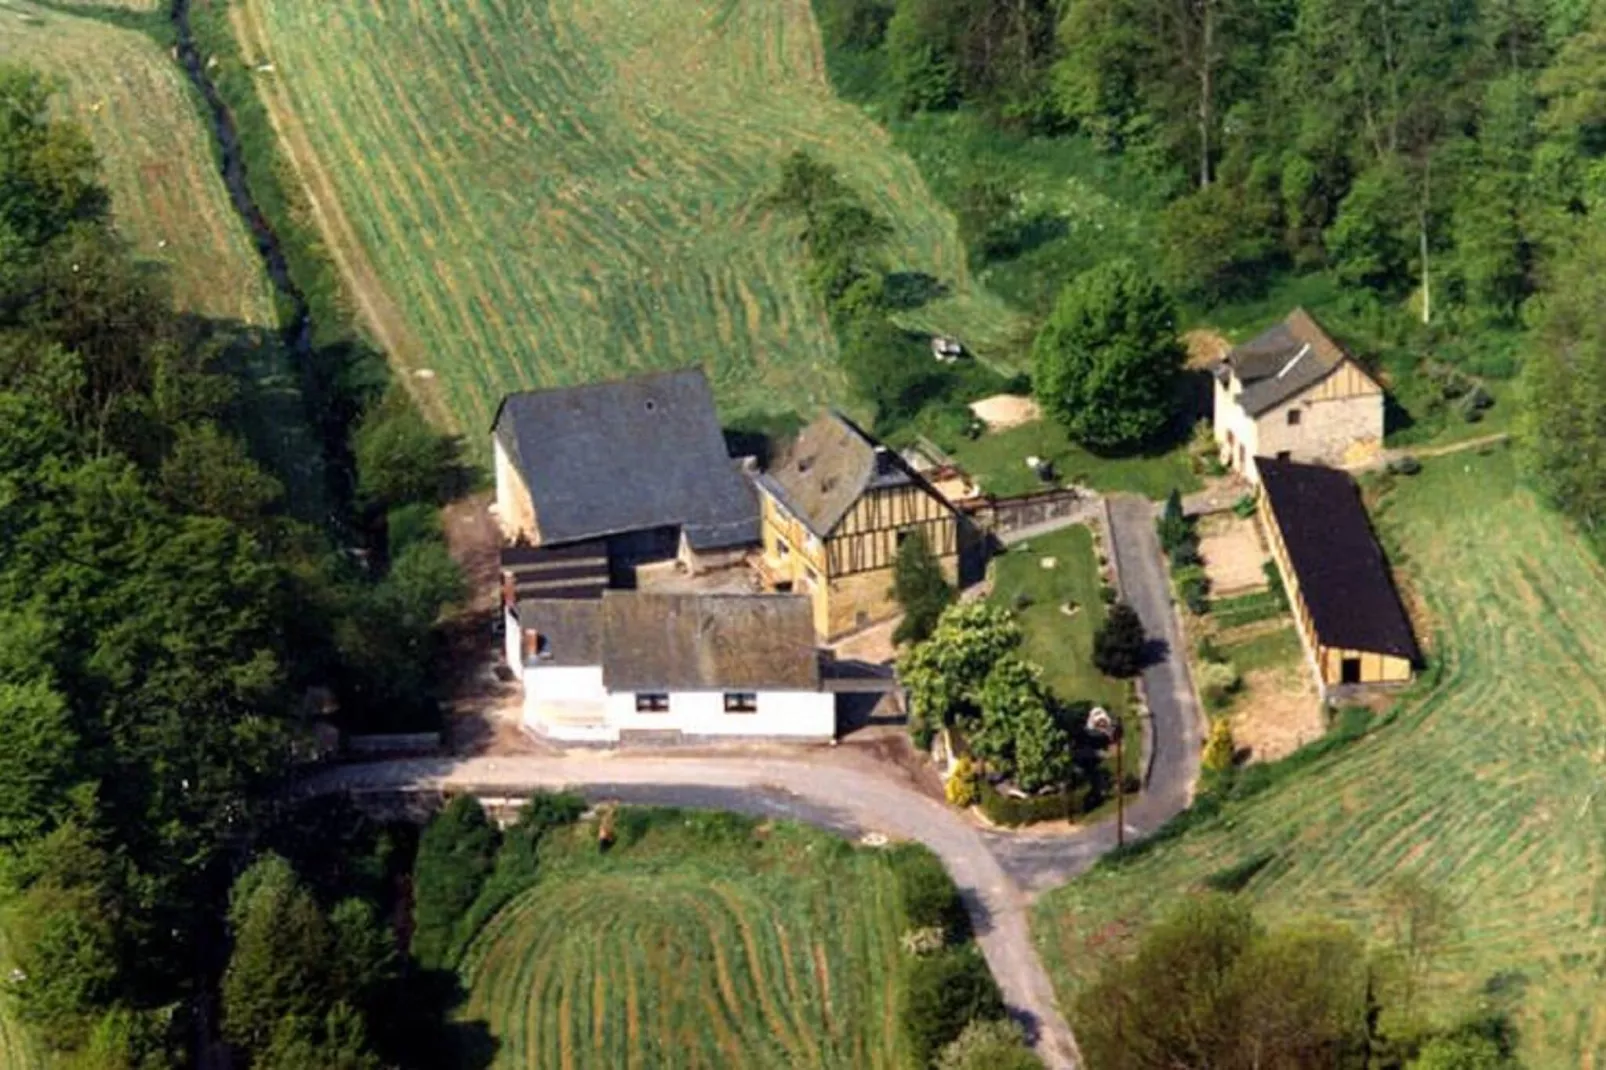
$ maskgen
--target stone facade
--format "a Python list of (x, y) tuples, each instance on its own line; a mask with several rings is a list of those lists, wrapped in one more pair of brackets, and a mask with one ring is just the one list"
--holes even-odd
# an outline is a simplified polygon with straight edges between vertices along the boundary
[(1255, 456), (1280, 457), (1298, 462), (1343, 466), (1367, 461), (1381, 449), (1384, 430), (1384, 396), (1380, 386), (1351, 362), (1345, 362), (1329, 376), (1283, 403), (1253, 416), (1237, 402), (1244, 385), (1231, 373), (1215, 383), (1214, 431), (1224, 464), (1258, 483), (1254, 462)]
[(504, 539), (510, 543), (522, 540), (532, 545), (540, 545), (540, 534), (532, 498), (528, 489), (500, 440), (493, 437), (494, 465), (497, 517)]

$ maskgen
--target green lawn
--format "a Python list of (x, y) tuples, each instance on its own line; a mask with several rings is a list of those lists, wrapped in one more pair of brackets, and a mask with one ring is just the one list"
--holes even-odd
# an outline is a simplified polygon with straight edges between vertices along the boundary
[(1040, 489), (1044, 486), (1024, 461), (1029, 455), (1052, 461), (1061, 482), (1078, 483), (1102, 492), (1132, 492), (1159, 500), (1176, 488), (1188, 493), (1201, 485), (1190, 466), (1185, 444), (1160, 453), (1114, 458), (1097, 456), (1071, 442), (1060, 425), (1047, 418), (1005, 431), (986, 434), (975, 440), (960, 439), (950, 444), (954, 458), (987, 492), (999, 495), (1018, 494)]
[[(895, 877), (886, 855), (797, 825), (754, 822), (734, 815), (620, 810), (618, 843), (606, 854), (599, 852), (594, 821), (551, 833), (541, 846), (541, 874), (535, 885), (499, 912), (470, 946), (460, 970), (469, 995), (459, 1017), (486, 1023), (498, 1044), (494, 1070), (645, 1066), (760, 1068), (791, 1066), (900, 1069), (908, 1063), (896, 1013), (901, 985), (899, 936), (906, 928)], [(651, 824), (634, 843), (629, 821), (650, 816)]]
[(1436, 1013), (1470, 1013), (1484, 993), (1513, 1017), (1525, 1066), (1599, 1066), (1606, 1057), (1606, 1002), (1599, 998), (1606, 964), (1606, 810), (1599, 795), (1606, 763), (1606, 574), (1587, 544), (1519, 485), (1509, 451), (1429, 461), (1421, 475), (1400, 481), (1376, 517), (1383, 535), (1425, 604), (1442, 668), (1404, 701), (1397, 715), (1365, 738), (1321, 757), (1257, 795), (1224, 805), (1220, 813), (1118, 865), (1107, 865), (1044, 898), (1036, 908), (1036, 932), (1065, 1004), (1091, 971), (1097, 951), (1205, 878), (1258, 855), (1273, 859), (1245, 887), (1268, 920), (1313, 914), (1348, 921), (1370, 936), (1383, 936), (1379, 892), (1392, 876), (1409, 873), (1441, 891), (1455, 907), (1456, 927), (1431, 976)]
[[(1090, 662), (1094, 635), (1105, 619), (1107, 609), (1100, 595), (1100, 574), (1091, 531), (1080, 524), (1030, 541), (1028, 547), (1012, 549), (995, 559), (992, 602), (1014, 610), (1016, 597), (1024, 591), (1033, 603), (1017, 613), (1025, 633), (1024, 655), (1044, 669), (1044, 678), (1056, 695), (1066, 702), (1087, 701), (1105, 707), (1127, 720), (1128, 740), (1138, 740), (1139, 724), (1129, 716), (1128, 683), (1103, 676)], [(1123, 756), (1129, 773), (1142, 767), (1139, 746), (1128, 746)], [(1060, 608), (1069, 600), (1081, 608), (1068, 617)], [(1053, 569), (1042, 568), (1041, 560), (1052, 556), (1057, 562)]]
[(1272, 666), (1298, 662), (1302, 656), (1301, 642), (1290, 617), (1286, 626), (1260, 633), (1249, 638), (1236, 641), (1217, 641), (1217, 645), (1224, 657), (1243, 674)]

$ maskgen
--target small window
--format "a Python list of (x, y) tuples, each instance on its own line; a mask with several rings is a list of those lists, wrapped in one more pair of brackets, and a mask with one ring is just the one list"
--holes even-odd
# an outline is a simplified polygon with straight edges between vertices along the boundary
[(1291, 451), (1285, 451), (1279, 451), (1276, 456), (1277, 460), (1285, 462), (1291, 460)]
[(669, 711), (669, 694), (660, 692), (651, 692), (649, 693), (637, 693), (635, 700), (635, 705), (637, 713), (665, 713)]
[(1296, 426), (1300, 425), (1302, 417), (1302, 410), (1296, 408), (1288, 410), (1287, 417), (1287, 424), (1290, 426)]
[(731, 714), (751, 714), (757, 712), (758, 699), (756, 693), (748, 692), (733, 692), (724, 694), (724, 712)]
[(784, 559), (790, 555), (790, 547), (784, 539), (777, 537), (776, 544), (777, 552), (779, 558)]

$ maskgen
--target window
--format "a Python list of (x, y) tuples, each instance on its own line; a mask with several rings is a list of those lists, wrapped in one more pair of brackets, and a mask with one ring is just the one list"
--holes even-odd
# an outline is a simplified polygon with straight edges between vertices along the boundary
[(637, 713), (665, 713), (669, 711), (669, 694), (660, 692), (645, 692), (636, 694), (635, 705)]
[(785, 539), (777, 537), (776, 542), (777, 555), (782, 560), (786, 559), (790, 554), (790, 547)]
[(1285, 451), (1279, 451), (1276, 456), (1277, 460), (1286, 462), (1291, 460), (1291, 451), (1283, 450)]
[(724, 694), (724, 712), (731, 714), (749, 714), (756, 713), (758, 701), (756, 693), (748, 692), (730, 692)]
[(1287, 417), (1287, 424), (1290, 426), (1296, 426), (1300, 425), (1302, 417), (1302, 410), (1296, 408), (1288, 410)]

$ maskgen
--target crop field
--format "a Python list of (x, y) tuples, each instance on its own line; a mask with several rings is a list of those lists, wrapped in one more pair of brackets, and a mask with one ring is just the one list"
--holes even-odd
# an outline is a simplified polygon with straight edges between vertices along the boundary
[(1334, 915), (1383, 940), (1380, 892), (1396, 874), (1416, 877), (1446, 895), (1454, 910), (1453, 932), (1429, 977), (1437, 1014), (1471, 1013), (1484, 999), (1513, 1017), (1525, 1066), (1606, 1066), (1606, 1002), (1599, 997), (1606, 963), (1606, 799), (1601, 798), (1606, 752), (1606, 574), (1584, 543), (1519, 485), (1507, 452), (1432, 460), (1385, 499), (1377, 523), (1424, 607), (1443, 675), (1404, 700), (1394, 720), (1174, 838), (1116, 867), (1102, 867), (1045, 898), (1037, 907), (1037, 933), (1064, 1000), (1087, 975), (1098, 949), (1117, 945), (1146, 914), (1239, 862), (1269, 858), (1244, 888), (1270, 919), (1301, 914)]
[(717, 843), (659, 823), (638, 842), (599, 853), (593, 823), (552, 835), (542, 844), (542, 877), (495, 916), (470, 947), (461, 970), (469, 995), (459, 1017), (485, 1023), (498, 1044), (493, 1066), (505, 1070), (554, 1067), (900, 1067), (905, 1059), (895, 1016), (901, 917), (894, 877), (883, 856), (796, 826), (765, 825)]
[(802, 411), (843, 394), (834, 341), (820, 305), (806, 289), (792, 223), (762, 204), (784, 155), (805, 148), (831, 164), (896, 226), (892, 267), (928, 273), (949, 293), (907, 314), (909, 323), (955, 333), (984, 354), (1020, 332), (1019, 316), (971, 282), (953, 219), (926, 190), (913, 163), (859, 109), (832, 96), (809, 0), (697, 0), (670, 4), (640, 0), (422, 0), (408, 5), (311, 4), (298, 0), (246, 0), (234, 10), (235, 27), (279, 140), (365, 322), (437, 416), (462, 428), (485, 427), (503, 391), (702, 363), (728, 412)]

